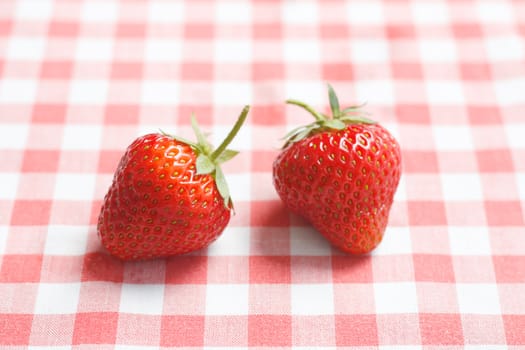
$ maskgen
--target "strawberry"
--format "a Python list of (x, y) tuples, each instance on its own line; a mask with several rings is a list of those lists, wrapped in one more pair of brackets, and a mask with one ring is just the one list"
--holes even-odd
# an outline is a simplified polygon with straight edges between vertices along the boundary
[(273, 164), (273, 183), (279, 196), (289, 210), (305, 218), (329, 241), (344, 252), (355, 254), (369, 253), (381, 242), (387, 224), (389, 213), (400, 178), (401, 170), (401, 158), (399, 144), (385, 128), (366, 117), (360, 106), (352, 106), (342, 110), (333, 88), (329, 85), (329, 97), (332, 115), (321, 114), (303, 102), (291, 100), (285, 102), (304, 108), (314, 116), (315, 122), (292, 131), (286, 136), (287, 142)]
[(127, 149), (120, 161), (111, 185), (106, 195), (99, 215), (97, 229), (99, 237), (103, 245), (113, 255), (124, 260), (148, 259), (183, 254), (206, 247), (219, 237), (229, 222), (232, 204), (227, 185), (220, 164), (234, 157), (238, 152), (226, 148), (237, 133), (247, 116), (250, 107), (246, 106), (230, 133), (218, 148), (214, 150), (200, 130), (195, 117), (191, 118), (192, 126), (197, 137), (197, 142), (188, 141), (181, 138), (162, 133), (149, 134), (137, 138)]

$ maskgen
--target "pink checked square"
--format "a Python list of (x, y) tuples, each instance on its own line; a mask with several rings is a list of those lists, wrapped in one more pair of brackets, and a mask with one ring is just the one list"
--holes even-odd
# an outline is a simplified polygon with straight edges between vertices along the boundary
[(519, 283), (503, 283), (498, 285), (499, 294), (499, 298), (501, 309), (502, 314), (521, 314), (525, 315), (525, 298), (519, 298), (515, 296), (525, 296), (525, 284)]
[(203, 316), (184, 316), (162, 316), (161, 329), (161, 346), (172, 347), (183, 346), (194, 347), (203, 346), (204, 341), (205, 317)]
[(249, 256), (249, 275), (250, 283), (291, 283), (291, 262), (289, 256)]
[(525, 269), (523, 268), (525, 265), (525, 256), (509, 256), (502, 255), (498, 256), (493, 256), (494, 270), (496, 274), (496, 280), (500, 283), (525, 283)]
[(75, 314), (66, 314), (64, 315), (34, 315), (30, 339), (29, 344), (37, 346), (48, 346), (71, 345), (75, 321)]
[(2, 259), (2, 263), (0, 271), (0, 282), (5, 283), (32, 283), (39, 282), (42, 263), (42, 255), (34, 255), (24, 254), (22, 255), (4, 255)]
[[(36, 200), (45, 200), (53, 197), (56, 184), (56, 176), (52, 173), (42, 173), (28, 172), (19, 174), (19, 181), (17, 194), (17, 198), (25, 200), (32, 200), (27, 204), (35, 205), (39, 204), (39, 202), (43, 204), (40, 210), (46, 210), (45, 206), (47, 203), (43, 201), (41, 202)], [(38, 220), (38, 216), (34, 219)]]
[(503, 318), (505, 329), (506, 340), (508, 345), (521, 345), (525, 344), (525, 315), (503, 315)]
[(161, 316), (145, 315), (122, 313), (120, 313), (118, 319), (118, 327), (116, 337), (116, 344), (137, 345), (145, 345), (154, 346), (159, 344), (160, 338)]
[(430, 121), (430, 112), (428, 106), (420, 104), (398, 104), (395, 109), (395, 112), (399, 121), (406, 123), (428, 124)]
[(249, 277), (249, 257), (241, 256), (208, 256), (207, 283), (234, 283), (239, 284), (248, 283)]
[(489, 200), (518, 200), (520, 196), (518, 186), (518, 181), (515, 174), (511, 173), (506, 173), (498, 172), (496, 173), (484, 173), (480, 174), (483, 191), (484, 199)]
[(14, 226), (9, 229), (5, 254), (18, 254), (22, 255), (31, 254), (40, 254), (43, 250), (44, 245), (46, 238), (47, 228), (44, 226)]
[(103, 312), (117, 312), (119, 309), (120, 301), (121, 285), (116, 283), (109, 283), (102, 281), (97, 281), (93, 282), (85, 281), (81, 284), (80, 288), (78, 304), (78, 312), (84, 313)]
[(81, 312), (76, 314), (72, 343), (73, 345), (82, 344), (115, 344), (119, 314), (116, 312), (93, 312), (85, 313)]
[(74, 282), (79, 281), (82, 273), (83, 261), (84, 260), (83, 256), (69, 256), (49, 255), (45, 255), (43, 259), (41, 277), (40, 276), (41, 282), (57, 283)]
[(165, 288), (163, 311), (163, 315), (202, 315), (205, 313), (206, 297), (206, 289), (205, 285), (197, 284), (168, 284)]
[(105, 111), (105, 115), (104, 122), (110, 124), (130, 124), (132, 125), (137, 123), (139, 119), (140, 109), (139, 105), (129, 104), (108, 104)]
[(178, 256), (172, 257), (166, 260), (166, 273), (165, 280), (167, 284), (205, 284), (207, 280), (207, 271), (208, 259), (206, 256), (186, 255)]
[[(404, 175), (404, 180), (406, 184), (406, 195), (410, 203), (411, 200), (420, 201), (437, 201), (443, 198), (442, 190), (441, 185), (440, 178), (434, 174), (410, 174), (408, 173)], [(423, 187), (426, 191), (420, 191)]]
[(0, 223), (1, 225), (5, 225), (9, 224), (9, 221), (12, 213), (12, 209), (13, 203), (11, 200), (5, 201), (0, 200), (0, 212), (4, 214), (0, 216)]
[(446, 209), (447, 220), (449, 225), (458, 226), (484, 226), (487, 224), (483, 202), (477, 201), (449, 201), (445, 203)]
[(377, 323), (375, 315), (371, 314), (372, 315), (335, 315), (336, 344), (340, 347), (365, 346), (377, 346), (378, 342)]
[(292, 343), (292, 317), (288, 315), (250, 315), (248, 318), (248, 346), (252, 347), (259, 346), (276, 346), (289, 347)]
[(295, 346), (313, 346), (317, 347), (326, 346), (332, 346), (335, 342), (335, 333), (333, 330), (335, 329), (334, 318), (333, 316), (321, 316), (318, 315), (314, 316), (293, 316), (292, 321), (292, 344)]
[(418, 226), (432, 226), (447, 225), (444, 203), (440, 201), (409, 201), (408, 203), (409, 221), (411, 225)]
[(22, 172), (48, 172), (52, 173), (57, 171), (60, 156), (60, 152), (55, 150), (28, 150), (24, 153), (24, 157), (22, 167)]
[(459, 313), (459, 309), (457, 297), (456, 288), (454, 284), (434, 282), (418, 282), (417, 285), (418, 311), (424, 313), (434, 313), (438, 314), (443, 313)]
[(451, 257), (448, 255), (426, 254), (415, 254), (412, 258), (413, 260), (415, 277), (416, 281), (429, 282), (440, 282), (453, 283), (455, 280), (454, 271)]
[(329, 256), (325, 257), (303, 256), (291, 256), (291, 273), (292, 283), (332, 283), (331, 259)]
[(377, 255), (372, 260), (372, 265), (374, 282), (385, 282), (408, 281), (413, 279), (414, 269), (412, 258), (408, 255), (382, 255), (384, 256)]
[(446, 227), (434, 226), (436, 227), (414, 227), (410, 228), (412, 245), (414, 253), (446, 254), (449, 254), (450, 250), (450, 246), (448, 238), (448, 232)]
[(270, 314), (275, 315), (290, 314), (291, 310), (291, 304), (290, 300), (291, 296), (291, 289), (289, 284), (255, 284), (251, 283), (249, 287), (249, 314), (255, 315), (262, 314)]
[(21, 166), (24, 152), (20, 150), (4, 150), (0, 149), (0, 159), (3, 159), (3, 162), (0, 162), (0, 171), (11, 172), (9, 171), (19, 172)]
[(489, 228), (489, 233), (491, 250), (494, 255), (523, 255), (525, 251), (525, 237), (524, 232), (522, 227), (495, 227)]
[(479, 315), (465, 314), (461, 316), (462, 322), (463, 332), (466, 344), (476, 344), (480, 345), (493, 344), (506, 345), (504, 324), (500, 315)]
[(123, 283), (151, 284), (163, 284), (165, 280), (166, 268), (166, 262), (161, 259), (152, 259), (154, 260), (142, 261), (132, 261), (124, 263)]
[(375, 312), (375, 302), (373, 297), (374, 293), (373, 285), (365, 283), (338, 283), (333, 285), (334, 293), (334, 307), (335, 313), (343, 315), (374, 314)]
[(453, 258), (454, 272), (455, 278), (458, 283), (494, 283), (496, 279), (493, 266), (493, 259), (489, 256), (454, 256)]
[(11, 346), (28, 346), (31, 332), (33, 318), (32, 314), (0, 314), (0, 345)]
[(419, 329), (419, 319), (417, 314), (385, 314), (383, 315), (377, 315), (377, 329), (379, 344), (386, 345), (399, 345), (403, 344), (410, 345), (419, 344), (421, 340)]
[(485, 210), (488, 224), (491, 226), (519, 226), (524, 224), (524, 221), (520, 201), (485, 201)]
[(205, 321), (204, 338), (204, 346), (222, 346), (226, 347), (247, 346), (248, 342), (248, 327), (247, 329), (248, 320), (247, 316), (233, 316), (207, 316)]
[(89, 253), (84, 256), (84, 260), (81, 279), (83, 281), (102, 281), (123, 282), (124, 263), (120, 260), (106, 253), (98, 252), (93, 253)]
[(29, 226), (36, 225), (48, 225), (51, 208), (51, 201), (45, 200), (15, 200), (13, 208), (11, 218), (11, 225), (25, 225)]
[[(91, 207), (89, 202), (85, 201), (61, 200), (55, 200), (52, 207), (51, 212), (49, 223), (51, 224), (70, 225), (78, 225), (79, 222), (89, 222), (91, 211)], [(98, 209), (96, 213), (98, 216)], [(99, 197), (103, 199), (103, 196)]]
[(459, 314), (431, 314), (423, 313), (419, 315), (421, 339), (423, 345), (464, 345), (464, 339), (462, 329), (461, 318)]
[(34, 311), (35, 302), (38, 290), (38, 285), (34, 283), (0, 283), (0, 295), (2, 295), (2, 301), (0, 304), (0, 315), (9, 313), (18, 314), (32, 314)]
[(471, 173), (478, 172), (478, 166), (476, 158), (474, 152), (461, 151), (457, 151), (441, 151), (437, 154), (439, 166), (441, 172), (448, 173)]
[(404, 170), (408, 173), (430, 173), (434, 174), (438, 173), (438, 161), (436, 153), (432, 151), (407, 150), (403, 152), (403, 162)]
[(332, 256), (332, 271), (334, 283), (370, 283), (373, 281), (372, 268), (372, 260), (370, 256), (355, 257), (353, 256), (341, 255), (341, 256)]

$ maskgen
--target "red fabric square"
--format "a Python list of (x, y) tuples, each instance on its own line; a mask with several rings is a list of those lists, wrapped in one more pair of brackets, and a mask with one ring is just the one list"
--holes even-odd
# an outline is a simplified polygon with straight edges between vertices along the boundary
[(7, 283), (25, 283), (38, 282), (40, 281), (40, 277), (42, 262), (42, 255), (3, 255), (0, 273), (0, 282)]
[(415, 38), (416, 32), (414, 26), (410, 24), (387, 24), (385, 30), (386, 28), (386, 34), (389, 39), (411, 38)]
[(209, 81), (213, 80), (214, 72), (214, 65), (209, 63), (193, 62), (184, 62), (181, 66), (181, 76), (183, 80), (200, 80)]
[(343, 39), (347, 38), (349, 34), (348, 27), (346, 24), (333, 23), (329, 21), (328, 23), (324, 22), (320, 22), (320, 34), (321, 38), (331, 40), (338, 39)]
[(269, 201), (251, 201), (250, 218), (251, 226), (276, 227), (285, 227), (289, 225), (290, 221), (289, 215), (289, 211), (284, 207), (283, 203), (279, 200), (271, 200)]
[(396, 106), (395, 112), (399, 121), (405, 123), (428, 124), (430, 121), (430, 111), (427, 105), (411, 104), (400, 104)]
[(48, 34), (52, 37), (72, 37), (77, 35), (79, 30), (79, 22), (70, 21), (52, 20), (49, 25), (49, 30)]
[(409, 221), (411, 225), (418, 226), (432, 226), (447, 225), (444, 203), (436, 201), (408, 201), (408, 207)]
[(335, 342), (335, 335), (334, 331), (335, 327), (333, 316), (318, 316), (294, 316), (292, 320), (292, 342), (294, 346), (312, 346), (316, 347), (325, 346), (333, 346)]
[(205, 320), (204, 316), (162, 316), (161, 331), (161, 346), (168, 346), (172, 347), (181, 346), (203, 346), (204, 340), (204, 332)]
[[(280, 126), (281, 122), (276, 116), (280, 116), (284, 115), (284, 111), (285, 107), (281, 105), (270, 105), (262, 106), (263, 105), (254, 107), (250, 112), (251, 122), (255, 125), (275, 125)], [(283, 130), (283, 135), (275, 135), (277, 139), (285, 134)], [(258, 148), (256, 144), (253, 148)], [(264, 151), (268, 151), (266, 146)], [(256, 157), (252, 159), (257, 159)], [(252, 163), (258, 163), (258, 159), (257, 162)]]
[(134, 62), (113, 62), (111, 69), (111, 79), (138, 79), (142, 78), (143, 74), (143, 67), (142, 63)]
[(494, 268), (496, 275), (496, 280), (500, 283), (525, 283), (525, 256), (493, 256), (493, 260)]
[(140, 107), (137, 105), (128, 104), (124, 105), (116, 104), (111, 104), (106, 107), (104, 121), (109, 124), (129, 124), (133, 125), (137, 123), (139, 119), (140, 111)]
[(11, 225), (23, 225), (27, 226), (36, 225), (46, 225), (49, 223), (49, 219), (51, 210), (51, 201), (43, 200), (16, 200), (14, 204), (13, 210), (11, 218)]
[(184, 37), (186, 40), (191, 39), (209, 39), (213, 38), (214, 34), (214, 26), (210, 23), (187, 23), (184, 28)]
[(63, 104), (38, 103), (34, 105), (33, 110), (32, 121), (36, 123), (53, 123), (60, 124), (64, 122), (66, 117), (67, 105)]
[(476, 152), (478, 162), (479, 170), (482, 172), (513, 172), (514, 168), (512, 156), (511, 152), (507, 149), (502, 149), (496, 150), (492, 149), (490, 150), (481, 150)]
[(118, 166), (119, 162), (123, 155), (123, 151), (101, 150), (98, 165), (98, 172), (100, 173), (113, 174), (116, 170)]
[(377, 315), (377, 323), (379, 343), (383, 345), (402, 345), (400, 344), (412, 345), (420, 343), (419, 324), (419, 320), (417, 314), (402, 314), (398, 315), (394, 314), (387, 314), (385, 315)]
[(378, 346), (378, 339), (376, 317), (375, 315), (336, 315), (335, 320), (336, 342), (337, 346)]
[(3, 36), (8, 36), (10, 33), (11, 28), (12, 24), (12, 21), (5, 19), (1, 19), (0, 22), (0, 35)]
[(251, 153), (252, 159), (257, 160), (252, 162), (252, 172), (272, 172), (273, 167), (273, 163), (277, 156), (280, 151), (252, 151)]
[(343, 80), (341, 81), (353, 80), (355, 76), (352, 64), (348, 63), (329, 63), (322, 66), (322, 76), (324, 80), (331, 81), (336, 81)]
[(75, 314), (57, 315), (40, 315), (34, 315), (30, 340), (30, 345), (45, 346), (71, 345), (75, 321)]
[(13, 345), (28, 346), (32, 327), (33, 315), (29, 314), (0, 314), (0, 345), (8, 345), (15, 346)]
[(372, 270), (372, 260), (371, 256), (332, 256), (332, 263), (333, 283), (372, 283), (373, 279)]
[(165, 279), (167, 284), (205, 284), (207, 281), (207, 266), (208, 258), (205, 256), (200, 256), (185, 255), (172, 257), (166, 260), (166, 275)]
[(473, 22), (465, 22), (463, 21), (461, 22), (452, 23), (452, 30), (454, 37), (458, 39), (473, 38), (477, 38), (482, 36), (483, 32), (481, 27), (479, 23)]
[(159, 344), (160, 340), (160, 334), (159, 330), (161, 325), (161, 316), (148, 315), (130, 314), (120, 313), (118, 319), (118, 329), (116, 337), (116, 342), (120, 345), (124, 344), (129, 345), (140, 345), (142, 346), (147, 345), (154, 346)]
[(41, 78), (46, 79), (67, 79), (71, 78), (73, 70), (73, 61), (43, 61), (41, 69)]
[(204, 342), (205, 346), (225, 346), (230, 347), (243, 346), (247, 346), (248, 342), (247, 316), (207, 316), (205, 324), (205, 335)]
[(22, 172), (56, 172), (58, 168), (60, 153), (59, 151), (51, 150), (28, 150), (24, 153), (24, 157), (22, 167)]
[(419, 254), (414, 254), (413, 259), (415, 278), (416, 282), (444, 282), (453, 283), (455, 280), (454, 271), (451, 257), (447, 255)]
[(285, 315), (250, 315), (248, 318), (248, 345), (252, 347), (255, 346), (291, 346), (292, 338), (292, 320), (291, 316)]
[(491, 72), (489, 64), (483, 63), (467, 62), (469, 63), (461, 63), (459, 67), (461, 78), (464, 80), (480, 80), (487, 81), (491, 79)]
[(439, 172), (438, 165), (438, 161), (436, 153), (432, 151), (406, 150), (403, 153), (403, 162), (404, 170), (408, 173), (430, 173), (435, 174)]
[(525, 315), (503, 315), (503, 320), (505, 328), (506, 341), (508, 345), (525, 345)]
[(250, 283), (291, 283), (291, 260), (289, 256), (250, 256), (249, 265), (249, 273)]
[(524, 224), (524, 222), (521, 205), (519, 201), (484, 201), (487, 221), (490, 226), (519, 226)]
[(135, 38), (139, 37), (140, 38), (145, 36), (146, 30), (146, 25), (142, 23), (119, 23), (117, 26), (116, 32), (116, 36), (120, 38)]
[(282, 31), (283, 31), (281, 23), (276, 21), (269, 23), (254, 23), (253, 28), (253, 37), (256, 41), (256, 39), (281, 39), (282, 35)]
[[(255, 81), (266, 81), (272, 79), (284, 79), (285, 66), (283, 64), (270, 62), (265, 62), (261, 63), (255, 62), (252, 66), (252, 76)], [(267, 118), (271, 120), (277, 121), (276, 118)]]
[(463, 345), (464, 341), (463, 337), (461, 319), (459, 314), (420, 314), (420, 328), (422, 343), (425, 345)]
[[(194, 113), (198, 121), (200, 126), (205, 126), (213, 124), (213, 115), (214, 115), (212, 106), (204, 104), (200, 105), (187, 105), (181, 104), (179, 107), (177, 112), (178, 116), (178, 125), (190, 125), (190, 118), (192, 113)], [(164, 130), (169, 133), (171, 130)]]
[[(392, 76), (393, 78), (401, 80), (404, 79), (423, 79), (423, 72), (422, 67), (420, 63), (412, 62), (393, 62), (391, 66)], [(419, 123), (422, 120), (417, 119)], [(410, 120), (410, 117), (406, 118)], [(411, 117), (415, 117), (415, 115)]]
[(82, 344), (115, 344), (118, 321), (118, 312), (91, 312), (89, 313), (77, 313), (75, 323), (73, 335), (73, 345)]
[(106, 253), (96, 252), (86, 254), (84, 258), (81, 281), (102, 281), (123, 282), (124, 263), (120, 260)]

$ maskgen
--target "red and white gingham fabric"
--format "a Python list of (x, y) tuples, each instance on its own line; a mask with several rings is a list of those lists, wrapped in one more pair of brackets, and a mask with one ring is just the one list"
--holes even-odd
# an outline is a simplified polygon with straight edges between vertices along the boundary
[[(525, 345), (525, 2), (520, 0), (347, 1), (329, 0), (192, 1), (144, 0), (0, 0), (0, 349), (150, 349), (175, 347), (241, 349), (269, 347), (292, 348), (431, 349), (447, 345), (447, 349), (522, 349)], [(147, 262), (123, 263), (109, 256), (100, 246), (95, 227), (98, 211), (121, 153), (136, 136), (160, 129), (190, 137), (189, 116), (193, 110), (215, 143), (223, 138), (245, 103), (253, 106), (249, 119), (233, 145), (243, 152), (224, 167), (238, 211), (221, 238), (208, 249), (195, 254)], [(345, 104), (368, 102), (368, 110), (398, 137), (403, 151), (404, 171), (383, 243), (369, 256), (354, 258), (333, 250), (308, 224), (284, 210), (271, 184), (271, 166), (285, 131), (310, 121), (310, 115), (283, 103), (286, 98), (304, 99), (319, 108), (327, 108), (326, 82), (331, 82)]]

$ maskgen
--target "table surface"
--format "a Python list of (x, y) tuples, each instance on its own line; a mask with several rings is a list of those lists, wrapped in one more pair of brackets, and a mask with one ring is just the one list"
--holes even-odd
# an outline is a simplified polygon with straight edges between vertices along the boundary
[[(118, 348), (143, 350), (161, 347), (255, 348), (260, 347), (303, 348), (429, 349), (438, 347), (480, 349), (519, 349), (525, 344), (525, 2), (520, 0), (350, 1), (210, 1), (2, 0), (0, 10), (0, 349)], [(191, 138), (190, 113), (194, 112), (214, 143), (223, 138), (245, 103), (253, 106), (247, 122), (232, 146), (242, 153), (224, 167), (236, 205), (236, 214), (219, 240), (203, 251), (170, 259), (125, 263), (113, 258), (100, 246), (95, 227), (98, 211), (122, 152), (136, 136), (161, 129)], [(371, 254), (357, 259), (331, 248), (306, 222), (286, 211), (273, 188), (271, 170), (285, 132), (312, 119), (309, 115), (283, 103), (288, 98), (306, 100), (321, 110), (327, 108), (326, 82), (331, 82), (345, 105), (367, 102), (367, 110), (400, 140), (403, 158), (403, 173), (383, 243)]]

